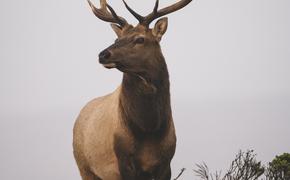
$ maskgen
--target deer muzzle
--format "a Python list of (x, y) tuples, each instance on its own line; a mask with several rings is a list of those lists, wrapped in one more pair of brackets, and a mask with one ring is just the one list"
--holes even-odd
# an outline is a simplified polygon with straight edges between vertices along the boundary
[(111, 53), (110, 51), (106, 49), (107, 50), (102, 51), (99, 55), (99, 61), (104, 67), (109, 68), (115, 68), (116, 66), (117, 65), (113, 62), (110, 62)]

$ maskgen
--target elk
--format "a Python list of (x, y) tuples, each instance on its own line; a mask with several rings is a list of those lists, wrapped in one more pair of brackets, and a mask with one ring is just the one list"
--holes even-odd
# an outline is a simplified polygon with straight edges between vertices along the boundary
[[(100, 8), (96, 8), (90, 0), (87, 0), (95, 16), (104, 21), (110, 22), (113, 29), (118, 37), (114, 43), (99, 54), (99, 62), (107, 69), (115, 68), (123, 73), (123, 79), (121, 84), (112, 94), (97, 98), (88, 103), (81, 111), (75, 123), (73, 134), (73, 143), (74, 155), (83, 180), (169, 180), (171, 177), (171, 171), (170, 164), (175, 152), (176, 144), (176, 138), (174, 125), (172, 117), (170, 98), (169, 76), (166, 63), (161, 51), (160, 44), (161, 39), (167, 29), (168, 19), (164, 16), (180, 9), (188, 4), (193, 0), (182, 0), (159, 10), (159, 0), (156, 0), (155, 6), (153, 12), (146, 16), (142, 16), (137, 13), (123, 0), (125, 6), (131, 14), (135, 16), (139, 23), (136, 27), (131, 25), (122, 17), (118, 16), (112, 7), (107, 4), (106, 0), (100, 0)], [(159, 18), (152, 29), (149, 27), (150, 23)]]

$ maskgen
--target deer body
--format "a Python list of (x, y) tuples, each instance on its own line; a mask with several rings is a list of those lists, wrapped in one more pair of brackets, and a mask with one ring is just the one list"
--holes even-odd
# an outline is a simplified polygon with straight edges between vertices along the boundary
[[(127, 102), (122, 103), (120, 102), (123, 97), (123, 83), (116, 91), (109, 95), (91, 101), (82, 111), (76, 123), (74, 131), (74, 139), (76, 140), (74, 144), (75, 156), (84, 179), (95, 179), (90, 177), (96, 177), (107, 180), (119, 180), (123, 179), (120, 169), (124, 172), (123, 175), (127, 179), (151, 179), (154, 177), (158, 179), (164, 179), (170, 177), (170, 161), (174, 154), (176, 141), (174, 127), (172, 120), (171, 114), (169, 114), (168, 119), (164, 119), (159, 128), (157, 124), (153, 123), (147, 127), (145, 125), (140, 127), (145, 129), (150, 128), (157, 129), (152, 132), (149, 129), (148, 132), (140, 131), (138, 127), (131, 127), (130, 123), (134, 123), (131, 119), (127, 118), (123, 109), (126, 108)], [(159, 116), (155, 114), (147, 114), (151, 112), (146, 112), (145, 116)], [(151, 121), (159, 121), (156, 119), (145, 119)], [(130, 112), (127, 116), (134, 117)], [(144, 98), (148, 98), (146, 94)]]
[[(99, 54), (99, 61), (107, 68), (115, 68), (123, 72), (123, 80), (121, 85), (112, 93), (106, 96), (95, 99), (88, 103), (81, 112), (74, 126), (74, 138), (73, 143), (74, 151), (74, 155), (83, 180), (153, 180), (169, 180), (171, 176), (170, 162), (175, 152), (176, 140), (175, 131), (171, 113), (169, 83), (169, 77), (167, 67), (159, 45), (162, 36), (165, 32), (167, 28), (167, 18), (163, 18), (158, 21), (153, 29), (148, 28), (150, 22), (156, 18), (183, 7), (191, 1), (189, 0), (183, 0), (167, 8), (157, 11), (158, 5), (158, 0), (155, 6), (154, 12), (145, 17), (140, 16), (124, 3), (129, 10), (140, 22), (136, 27), (131, 26), (122, 18), (117, 15), (110, 6), (106, 5), (105, 1), (101, 0), (101, 9), (96, 8), (89, 2), (96, 16), (106, 21), (113, 22), (112, 27), (118, 36), (118, 38), (114, 44), (107, 48)], [(111, 13), (106, 10), (106, 6), (110, 9)]]

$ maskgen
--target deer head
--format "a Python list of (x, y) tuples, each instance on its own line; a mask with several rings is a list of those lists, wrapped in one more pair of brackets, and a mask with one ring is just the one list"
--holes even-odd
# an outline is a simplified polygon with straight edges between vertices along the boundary
[(160, 48), (159, 43), (161, 40), (167, 29), (168, 19), (164, 17), (158, 20), (153, 28), (154, 29), (149, 28), (150, 23), (156, 19), (180, 9), (184, 7), (193, 0), (182, 0), (168, 7), (158, 10), (159, 0), (156, 0), (155, 6), (152, 13), (144, 17), (140, 15), (130, 8), (127, 3), (123, 0), (125, 5), (128, 10), (139, 22), (135, 27), (131, 25), (123, 18), (117, 15), (113, 8), (105, 2), (107, 0), (100, 0), (100, 8), (97, 8), (88, 0), (88, 2), (95, 16), (104, 21), (110, 22), (112, 28), (118, 37), (114, 43), (99, 54), (99, 61), (105, 68), (116, 68), (123, 72), (141, 74), (145, 74), (150, 70), (160, 67), (160, 65), (165, 64)]

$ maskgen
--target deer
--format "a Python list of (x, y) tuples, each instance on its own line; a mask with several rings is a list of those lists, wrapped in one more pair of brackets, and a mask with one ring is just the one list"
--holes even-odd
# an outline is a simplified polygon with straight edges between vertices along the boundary
[[(95, 99), (89, 102), (81, 111), (75, 123), (73, 131), (73, 153), (82, 178), (84, 180), (170, 180), (171, 176), (171, 170), (170, 163), (175, 153), (176, 145), (176, 137), (171, 108), (169, 75), (167, 66), (160, 46), (160, 42), (167, 29), (168, 23), (168, 18), (163, 16), (181, 9), (190, 3), (193, 0), (181, 0), (165, 8), (159, 9), (159, 0), (156, 0), (154, 8), (152, 12), (146, 16), (142, 16), (136, 12), (123, 0), (125, 7), (139, 22), (136, 26), (131, 25), (122, 17), (117, 15), (114, 9), (104, 0), (100, 0), (100, 8), (95, 7), (92, 2), (88, 0), (89, 5), (96, 17), (106, 22), (111, 23), (112, 30), (116, 33), (117, 38), (113, 44), (101, 52), (98, 57), (99, 63), (108, 69), (116, 69), (122, 72), (123, 78), (120, 86), (112, 93)], [(153, 28), (148, 27), (155, 20), (157, 20)]]

